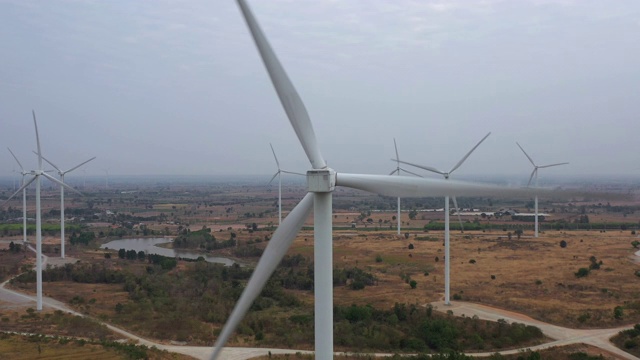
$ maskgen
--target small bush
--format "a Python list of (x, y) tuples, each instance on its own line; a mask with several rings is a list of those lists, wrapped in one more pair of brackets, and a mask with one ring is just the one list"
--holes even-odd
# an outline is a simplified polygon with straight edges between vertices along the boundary
[(417, 286), (417, 282), (415, 280), (411, 280), (409, 283), (409, 284), (411, 288), (412, 289), (416, 289)]
[(567, 242), (565, 240), (561, 240), (563, 241), (560, 241), (560, 247), (562, 248), (566, 248), (567, 246)]
[(469, 261), (470, 264), (475, 264), (476, 262), (476, 260), (474, 259), (472, 259), (470, 260)]
[(381, 255), (377, 255), (375, 259), (376, 263), (380, 263), (384, 260), (383, 259)]
[(579, 278), (585, 277), (589, 275), (590, 270), (587, 268), (580, 268), (575, 274), (576, 277)]
[(614, 318), (620, 320), (618, 319), (622, 319), (624, 315), (623, 307), (621, 306), (616, 306), (614, 309)]
[(411, 243), (408, 245), (408, 249), (412, 250), (413, 248), (414, 250), (414, 246), (413, 243)]

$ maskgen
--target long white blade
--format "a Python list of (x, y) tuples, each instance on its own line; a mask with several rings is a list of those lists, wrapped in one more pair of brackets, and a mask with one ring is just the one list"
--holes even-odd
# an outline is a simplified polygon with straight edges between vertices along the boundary
[(280, 63), (259, 26), (247, 4), (244, 0), (238, 0), (238, 4), (244, 17), (280, 100), (299, 140), (314, 169), (324, 168), (327, 166), (321, 154), (309, 116), (305, 107), (301, 99)]
[(10, 196), (5, 201), (0, 204), (0, 207), (4, 206), (4, 205), (16, 195), (22, 191), (27, 187), (34, 181), (35, 181), (36, 177), (34, 175), (34, 177), (23, 185), (15, 192)]
[(538, 168), (536, 167), (534, 167), (534, 169), (531, 174), (528, 182), (527, 187), (529, 187), (533, 178), (536, 173)]
[(92, 158), (87, 160), (72, 168), (63, 172), (65, 174), (71, 172), (76, 169), (89, 162), (95, 159), (97, 157), (92, 157)]
[(476, 149), (491, 133), (490, 131), (489, 133), (482, 138), (463, 158), (449, 171), (449, 174), (453, 173), (456, 169), (462, 165), (462, 164)]
[(549, 164), (551, 165), (538, 166), (538, 168), (546, 168), (555, 166), (566, 165), (570, 163), (567, 162), (562, 162), (564, 163)]
[(420, 165), (417, 164), (404, 161), (401, 161), (397, 159), (392, 159), (392, 161), (396, 161), (400, 163), (401, 163), (415, 167), (428, 171), (436, 173), (442, 175), (446, 175), (446, 173), (432, 167)]
[(270, 185), (276, 177), (277, 176), (279, 175), (280, 171), (277, 171), (273, 176), (269, 182), (268, 181), (268, 185)]
[(276, 162), (278, 169), (279, 171), (280, 169), (280, 165), (274, 150), (272, 145), (270, 142), (270, 146)]
[(422, 179), (423, 176), (413, 172), (407, 170), (403, 168), (400, 168), (400, 170), (412, 175), (419, 177), (421, 177)]
[(32, 111), (33, 117), (36, 135), (37, 145), (38, 165), (38, 170), (42, 170), (42, 155), (40, 143), (39, 138), (38, 129), (36, 119), (35, 111), (33, 109)]
[(389, 173), (389, 175), (391, 175), (395, 174), (395, 173), (400, 171), (400, 168), (398, 168)]
[(525, 151), (520, 145), (517, 141), (516, 143), (517, 145), (529, 160), (535, 167), (536, 165), (532, 159)]
[(23, 167), (17, 158), (11, 150), (11, 149), (7, 147), (7, 148), (13, 157), (19, 165), (22, 171), (22, 173), (24, 173), (24, 169)]
[(455, 196), (452, 197), (452, 198), (458, 219), (460, 225), (461, 231), (464, 231), (460, 213), (458, 206), (457, 201)]
[(302, 176), (306, 176), (306, 174), (295, 172), (285, 170), (281, 170), (281, 172), (289, 174), (292, 174)]
[(394, 146), (396, 154), (396, 159), (398, 159), (398, 167), (399, 165), (399, 155), (396, 142), (396, 140), (394, 137)]
[(43, 172), (42, 175), (51, 181), (72, 191), (82, 196), (85, 196), (82, 193), (70, 186), (55, 178), (48, 174)]
[(336, 185), (358, 189), (387, 196), (396, 197), (423, 197), (427, 196), (431, 197), (444, 196), (494, 196), (500, 197), (523, 196), (530, 196), (536, 194), (549, 194), (553, 192), (545, 189), (533, 188), (510, 188), (502, 186), (473, 183), (453, 180), (422, 178), (417, 178), (401, 176), (355, 174), (337, 173)]
[[(57, 170), (59, 174), (63, 172), (54, 164), (43, 156), (42, 155), (42, 159)], [(34, 154), (38, 155), (38, 153), (34, 151)]]
[(277, 229), (267, 246), (247, 285), (215, 343), (213, 352), (210, 358), (212, 360), (217, 359), (230, 336), (244, 317), (253, 302), (261, 292), (264, 286), (288, 250), (295, 238), (298, 232), (308, 217), (313, 207), (313, 193), (307, 193), (297, 206), (292, 210)]

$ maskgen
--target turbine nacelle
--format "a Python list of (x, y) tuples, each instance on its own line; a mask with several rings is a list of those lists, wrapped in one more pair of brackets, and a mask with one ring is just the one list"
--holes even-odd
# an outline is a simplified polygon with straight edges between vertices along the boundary
[(321, 169), (316, 169), (307, 171), (307, 187), (309, 192), (315, 192), (319, 193), (326, 192), (331, 192), (335, 190), (337, 174), (335, 170), (327, 167)]

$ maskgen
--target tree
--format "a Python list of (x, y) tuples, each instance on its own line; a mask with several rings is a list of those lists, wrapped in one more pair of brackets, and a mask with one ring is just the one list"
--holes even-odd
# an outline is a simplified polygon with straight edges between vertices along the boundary
[(414, 209), (415, 210), (411, 210), (408, 215), (411, 220), (415, 220), (415, 219), (417, 215), (417, 211)]
[(411, 280), (409, 283), (409, 284), (411, 288), (412, 289), (416, 289), (417, 286), (417, 282), (415, 280)]
[(405, 239), (408, 239), (410, 235), (408, 232), (404, 234)]
[(590, 270), (587, 268), (580, 268), (575, 274), (575, 276), (579, 278), (583, 277), (587, 277), (585, 276), (589, 275)]
[(614, 309), (614, 318), (620, 320), (618, 319), (622, 319), (624, 314), (622, 306), (616, 306)]
[(126, 255), (126, 250), (124, 249), (120, 249), (118, 252), (118, 254), (119, 258), (124, 259)]
[(515, 230), (515, 233), (518, 239), (519, 241), (523, 233), (523, 230), (520, 228), (519, 228)]
[(413, 243), (411, 243), (408, 245), (408, 249), (412, 250), (413, 248), (414, 250), (414, 246)]

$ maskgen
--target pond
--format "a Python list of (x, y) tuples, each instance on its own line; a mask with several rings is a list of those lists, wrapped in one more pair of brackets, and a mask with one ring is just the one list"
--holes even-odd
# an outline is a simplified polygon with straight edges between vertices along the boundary
[(125, 249), (126, 251), (135, 250), (136, 252), (143, 251), (148, 254), (152, 254), (175, 258), (179, 258), (196, 260), (197, 258), (202, 257), (208, 262), (223, 264), (227, 266), (233, 265), (235, 262), (228, 258), (212, 256), (195, 251), (165, 248), (156, 246), (157, 245), (172, 242), (173, 238), (134, 238), (130, 239), (123, 239), (111, 241), (100, 246), (101, 249), (107, 249), (114, 250)]

